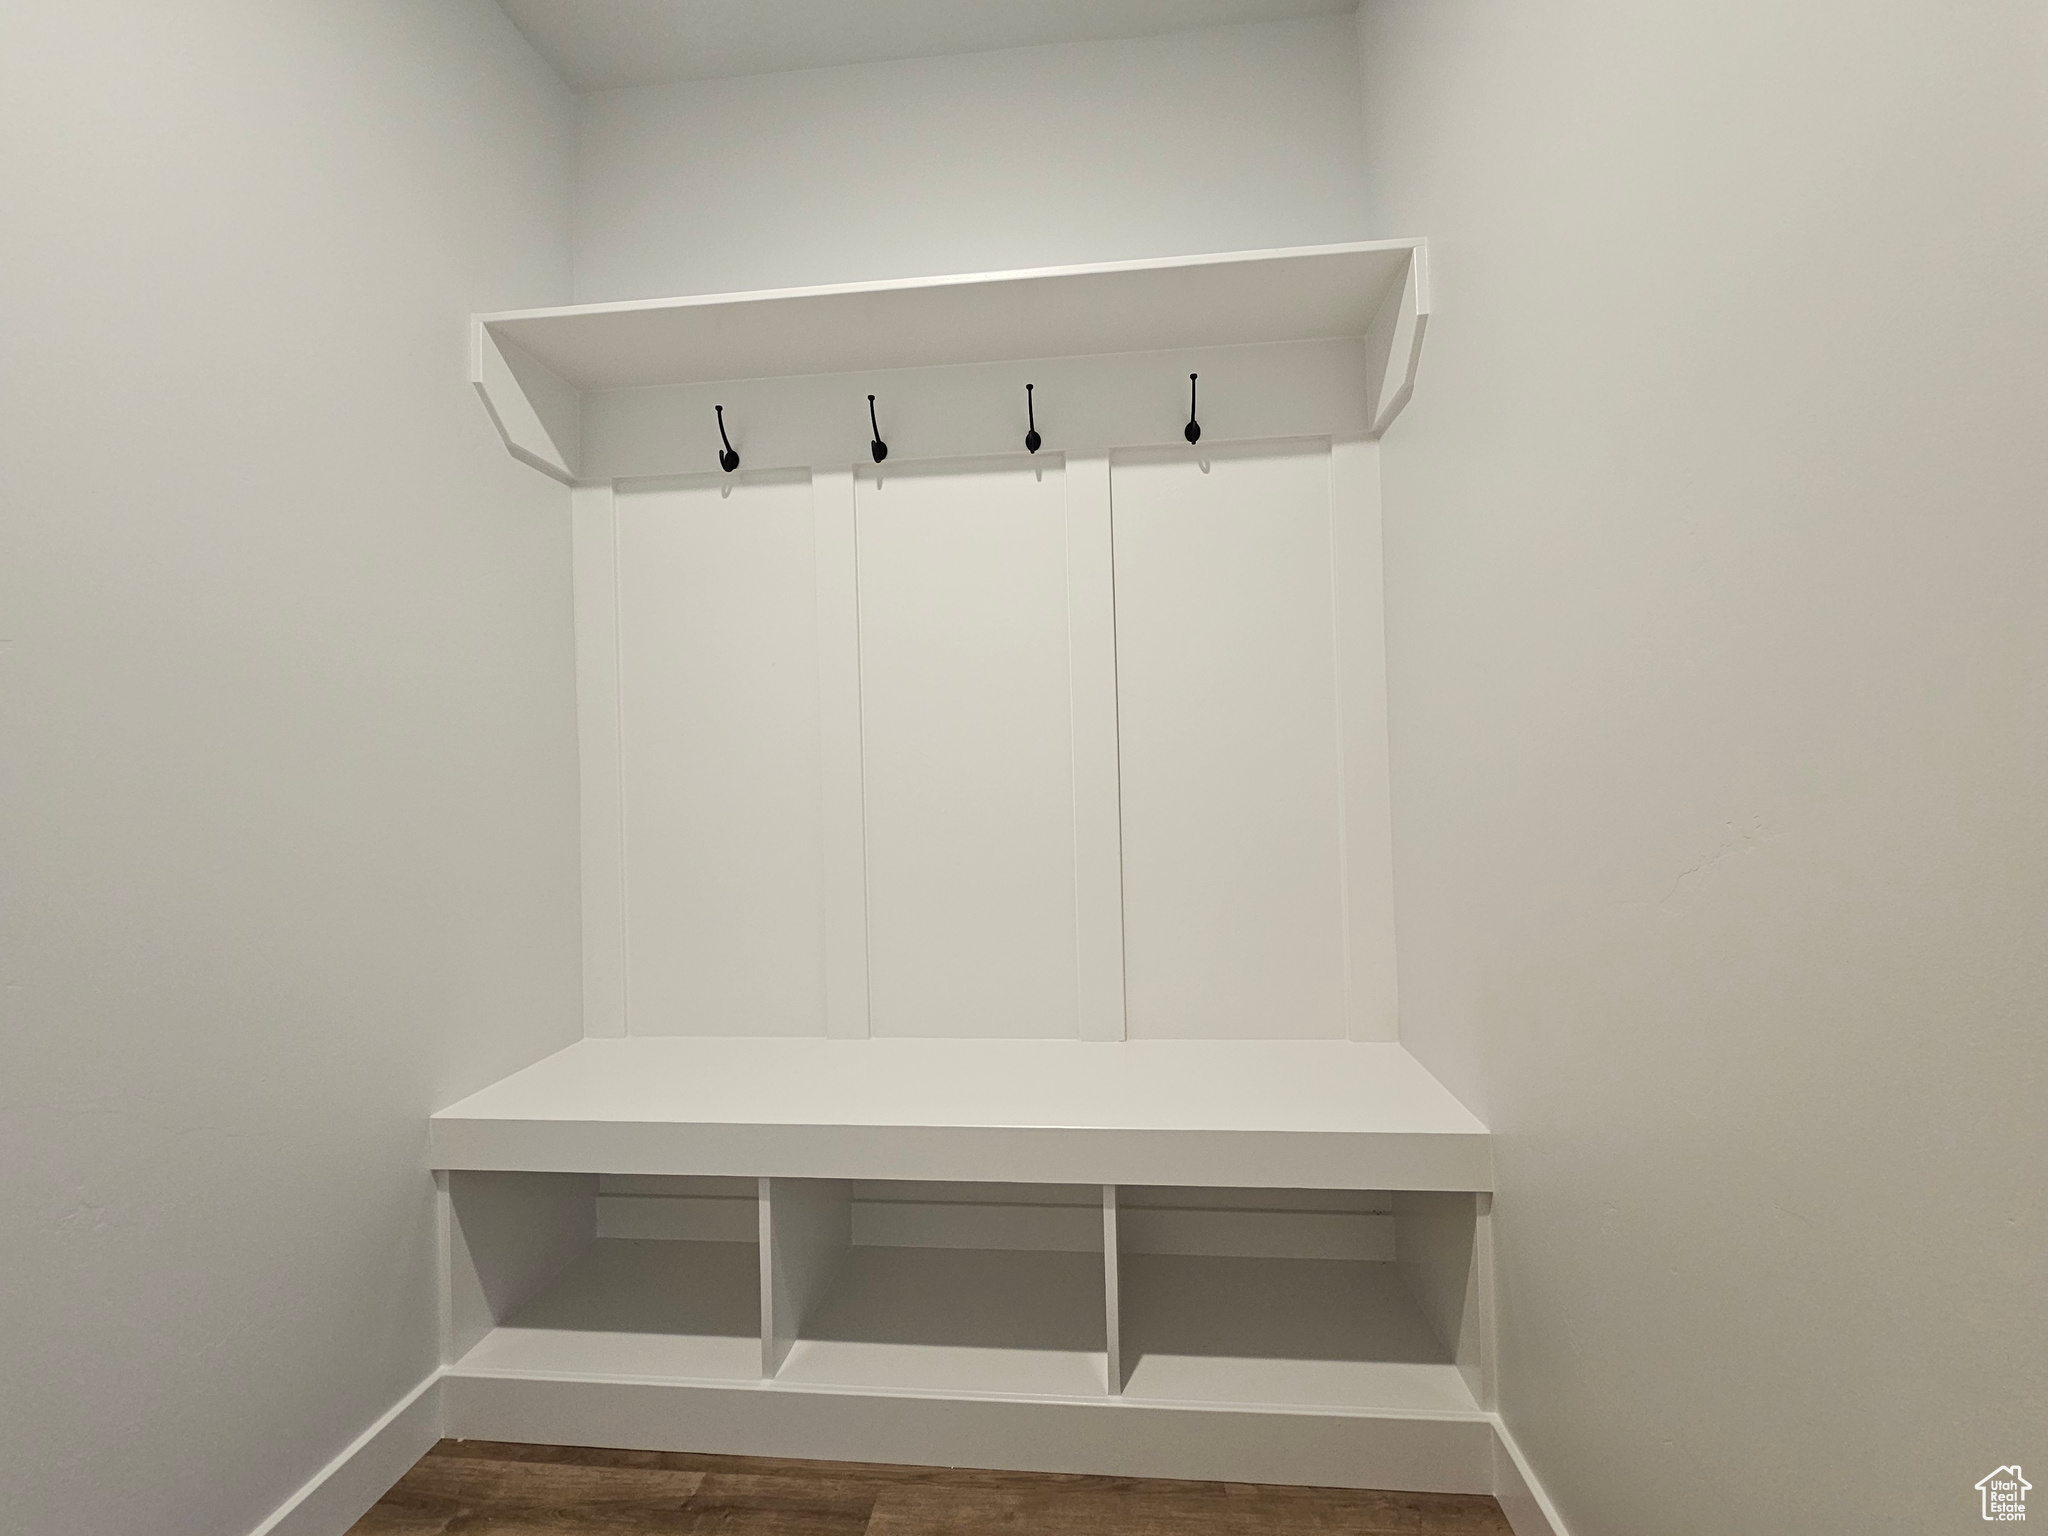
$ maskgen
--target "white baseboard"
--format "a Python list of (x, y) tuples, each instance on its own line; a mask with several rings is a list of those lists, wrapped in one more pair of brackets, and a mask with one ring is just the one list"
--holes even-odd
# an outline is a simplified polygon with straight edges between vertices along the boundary
[(436, 1444), (442, 1435), (442, 1376), (438, 1370), (417, 1385), (251, 1532), (251, 1536), (342, 1536), (422, 1456)]
[[(444, 1395), (450, 1385), (439, 1370), (413, 1388), (251, 1532), (249, 1536), (342, 1536), (444, 1433)], [(582, 1397), (595, 1383), (561, 1383), (543, 1399), (552, 1411), (539, 1414), (542, 1423), (523, 1422), (537, 1405), (521, 1388), (529, 1384), (468, 1382), (462, 1417), (481, 1421), (460, 1426), (457, 1432), (517, 1440), (564, 1436), (562, 1393)], [(1562, 1520), (1515, 1441), (1497, 1416), (1491, 1416), (1493, 1490), (1516, 1536), (1570, 1536)], [(1413, 1465), (1348, 1469), (1370, 1482), (1443, 1486), (1441, 1463), (1419, 1479)], [(1216, 1476), (1212, 1459), (1220, 1448), (1212, 1443), (1195, 1452), (1200, 1463), (1145, 1467), (1138, 1475)], [(1308, 1468), (1231, 1467), (1235, 1474), (1291, 1481)], [(615, 1431), (605, 1444), (630, 1445), (646, 1430), (612, 1421), (602, 1427)], [(1416, 1461), (1437, 1462), (1448, 1447), (1431, 1445)], [(567, 1420), (582, 1419), (595, 1404), (587, 1402), (570, 1407)], [(777, 1446), (780, 1454), (821, 1454), (805, 1446)], [(885, 1459), (920, 1460), (896, 1445)], [(1234, 1420), (1240, 1436), (1247, 1420), (1235, 1415), (1217, 1415), (1218, 1423)], [(1305, 1480), (1337, 1482), (1324, 1467)], [(579, 1422), (584, 1444), (595, 1424)], [(596, 1397), (610, 1405), (617, 1396), (600, 1390)], [(857, 1448), (872, 1458), (881, 1447), (864, 1445)], [(1448, 1480), (1454, 1487), (1463, 1480), (1454, 1472)], [(1421, 1446), (1402, 1447), (1412, 1458)], [(1404, 1427), (1429, 1433), (1423, 1424)], [(505, 1400), (508, 1386), (517, 1406)], [(728, 1396), (726, 1404), (747, 1400)], [(849, 1447), (829, 1447), (843, 1454)]]
[(954, 1397), (766, 1382), (639, 1381), (616, 1378), (500, 1375), (457, 1370), (444, 1377), (445, 1430), (451, 1438), (852, 1461), (1481, 1494), (1493, 1488), (1495, 1427), (1485, 1415), (1397, 1415), (1216, 1407), (1114, 1398)]
[(1569, 1536), (1564, 1524), (1514, 1439), (1495, 1415), (1494, 1476), (1495, 1494), (1516, 1536)]

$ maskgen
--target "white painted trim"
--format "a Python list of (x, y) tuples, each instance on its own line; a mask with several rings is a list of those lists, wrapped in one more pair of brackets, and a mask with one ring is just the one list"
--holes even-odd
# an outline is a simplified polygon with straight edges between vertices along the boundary
[(476, 1170), (1199, 1186), (1278, 1189), (1492, 1189), (1489, 1132), (1399, 1044), (1320, 1040), (1073, 1040), (649, 1036), (580, 1042), (437, 1113), (430, 1123), (430, 1167)]
[(575, 481), (575, 460), (579, 451), (582, 398), (580, 393), (518, 348), (495, 338), (480, 321), (472, 331), (472, 382), (509, 452), (517, 459), (567, 485)]
[(1340, 783), (1340, 839), (1347, 1033), (1355, 1041), (1393, 1041), (1399, 1039), (1397, 970), (1394, 919), (1380, 462), (1376, 442), (1342, 438), (1332, 441), (1330, 463), (1330, 537)]
[(573, 594), (581, 820), (581, 886), (584, 1034), (593, 1038), (627, 1034), (627, 955), (625, 841), (622, 763), (616, 500), (611, 484), (575, 488), (571, 494)]
[(1384, 322), (1390, 301), (1416, 289), (1413, 239), (751, 292), (609, 303), (479, 315), (474, 324), (487, 341), (515, 346), (575, 390), (598, 392), (660, 385), (936, 365), (1331, 338), (1363, 338)]
[(1126, 1376), (1122, 1357), (1121, 1334), (1120, 1267), (1121, 1239), (1119, 1233), (1118, 1186), (1105, 1184), (1102, 1191), (1102, 1239), (1103, 1245), (1106, 1313), (1106, 1376), (1108, 1393), (1112, 1396), (1121, 1396)]
[(1496, 1413), (1492, 1415), (1495, 1436), (1493, 1492), (1516, 1536), (1570, 1536), (1567, 1527), (1512, 1436)]
[(859, 645), (858, 550), (853, 472), (848, 468), (814, 470), (812, 478), (820, 712), (821, 862), (825, 966), (825, 1033), (834, 1038), (863, 1038), (870, 1034), (862, 705)]
[(454, 1298), (456, 1260), (454, 1251), (456, 1242), (452, 1190), (453, 1170), (437, 1169), (433, 1171), (434, 1186), (437, 1357), (442, 1368), (454, 1363), (457, 1322)]
[(392, 1406), (249, 1534), (253, 1536), (343, 1536), (443, 1435), (442, 1373), (437, 1369)]
[(636, 314), (671, 310), (749, 305), (796, 298), (860, 297), (883, 293), (969, 287), (998, 287), (1012, 283), (1104, 275), (1158, 273), (1214, 266), (1256, 266), (1268, 263), (1284, 264), (1309, 258), (1418, 249), (1426, 243), (1418, 238), (1394, 239), (1129, 260), (968, 274), (953, 274), (767, 290), (593, 303), (484, 313), (475, 317), (479, 324), (491, 325), (516, 320)]
[[(413, 1388), (250, 1532), (250, 1536), (341, 1536), (445, 1434), (534, 1440), (552, 1424), (559, 1440), (573, 1423), (646, 1424), (661, 1416), (656, 1404), (701, 1391), (724, 1394), (718, 1387), (598, 1381), (526, 1382), (513, 1378), (453, 1377), (438, 1370)], [(1516, 1536), (1570, 1536), (1567, 1527), (1499, 1415), (1489, 1414), (1492, 1478), (1490, 1488), (1461, 1488), (1442, 1491), (1491, 1492), (1500, 1503)], [(1156, 1464), (1163, 1458), (1182, 1470), (1147, 1474), (1211, 1479), (1226, 1475), (1220, 1462), (1193, 1460), (1172, 1450), (1168, 1437), (1146, 1437), (1151, 1443), (1132, 1452)], [(1247, 1410), (1222, 1415), (1234, 1433), (1271, 1427), (1283, 1442), (1301, 1420), (1347, 1417)], [(795, 1437), (773, 1436), (782, 1455), (824, 1455)], [(857, 1412), (870, 1395), (811, 1389), (805, 1395), (849, 1399), (845, 1406)], [(961, 1408), (974, 1417), (974, 1404), (921, 1398), (948, 1415)], [(1014, 1449), (993, 1451), (986, 1464), (1007, 1465), (1019, 1454)], [(641, 1430), (607, 1436), (606, 1443), (624, 1447)], [(916, 1464), (920, 1453), (911, 1449), (884, 1459)], [(1464, 1419), (1369, 1421), (1463, 1425)], [(1217, 1414), (1219, 1410), (1160, 1408), (1163, 1414)], [(1257, 1447), (1233, 1454), (1232, 1462), (1261, 1455)], [(650, 1399), (641, 1413), (625, 1400), (629, 1396)], [(775, 1416), (775, 1399), (761, 1405)], [(600, 1410), (608, 1401), (624, 1412)]]
[[(895, 370), (987, 365), (1025, 358), (1048, 360), (1336, 340), (1363, 344), (1364, 364), (1353, 377), (1368, 406), (1360, 426), (1372, 437), (1384, 432), (1412, 393), (1430, 306), (1426, 241), (1398, 240), (588, 305), (477, 315), (472, 320), (472, 380), (513, 455), (567, 483), (647, 472), (622, 469), (592, 446), (591, 402), (645, 390)], [(951, 453), (986, 451), (957, 443)], [(842, 462), (836, 453), (809, 462)]]
[(1115, 620), (1109, 460), (1104, 456), (1070, 458), (1066, 465), (1067, 593), (1075, 860), (1076, 968), (1079, 1036), (1085, 1040), (1118, 1041), (1126, 1036)]
[(823, 1298), (827, 1295), (851, 1245), (851, 1205), (847, 1183), (839, 1180), (794, 1180), (763, 1177), (759, 1183), (760, 1231), (759, 1255), (762, 1280), (762, 1375), (770, 1378), (780, 1370)]
[(1495, 1196), (1490, 1192), (1476, 1192), (1473, 1199), (1475, 1213), (1474, 1266), (1476, 1277), (1472, 1324), (1476, 1353), (1459, 1357), (1460, 1368), (1480, 1405), (1489, 1411), (1498, 1411), (1499, 1344), (1497, 1276), (1492, 1212)]
[(1456, 1493), (1491, 1493), (1495, 1426), (1487, 1415), (1454, 1412), (1397, 1414), (1149, 1402), (1112, 1396), (1067, 1398), (937, 1394), (769, 1381), (712, 1383), (565, 1375), (544, 1377), (455, 1371), (446, 1377), (447, 1431), (452, 1437), (833, 1460)]
[(1400, 284), (1383, 301), (1368, 330), (1365, 341), (1375, 365), (1369, 383), (1372, 400), (1371, 436), (1376, 439), (1386, 431), (1412, 396), (1431, 307), (1427, 242), (1417, 242)]

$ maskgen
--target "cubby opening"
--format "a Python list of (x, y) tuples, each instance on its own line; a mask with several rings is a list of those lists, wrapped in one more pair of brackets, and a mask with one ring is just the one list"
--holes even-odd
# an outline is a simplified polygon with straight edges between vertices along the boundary
[(1485, 1252), (1478, 1242), (1480, 1198), (1467, 1194), (1413, 1196), (1349, 1191), (1202, 1190), (1125, 1187), (1116, 1192), (1118, 1314), (1122, 1395), (1136, 1400), (1370, 1411), (1476, 1411), (1486, 1391), (1478, 1319), (1466, 1314), (1484, 1290), (1473, 1269)]
[(450, 1361), (467, 1375), (732, 1382), (965, 1397), (1124, 1398), (1141, 1403), (1402, 1414), (1477, 1414), (1491, 1405), (1490, 1195), (1471, 1193), (496, 1173), (449, 1173)]
[(961, 1184), (769, 1180), (769, 1204), (779, 1305), (789, 1314), (774, 1323), (782, 1346), (775, 1378), (781, 1382), (952, 1394), (1103, 1396), (1108, 1388), (1101, 1190), (1098, 1186)]
[(726, 1380), (757, 1380), (762, 1369), (758, 1200), (754, 1180), (466, 1174), (450, 1188), (457, 1258), (473, 1270), (485, 1295), (490, 1326), (458, 1359), (463, 1370), (484, 1373)]

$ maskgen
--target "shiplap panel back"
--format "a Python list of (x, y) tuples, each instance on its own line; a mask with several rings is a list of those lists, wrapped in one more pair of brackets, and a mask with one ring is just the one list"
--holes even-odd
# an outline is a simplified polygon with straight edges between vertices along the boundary
[(1318, 442), (1124, 456), (1112, 461), (1128, 1033), (1138, 1037), (1343, 1037), (1347, 1034), (1340, 840), (1340, 796), (1328, 444)]
[(1068, 651), (1065, 476), (1058, 459), (861, 471), (855, 484), (867, 870), (870, 1026), (874, 1035), (1071, 1036), (1078, 1034), (1071, 697)]
[[(627, 1030), (637, 1034), (823, 1034), (844, 1035), (1295, 1038), (1391, 1035), (1391, 935), (1372, 897), (1385, 844), (1346, 824), (1345, 786), (1369, 810), (1385, 783), (1380, 751), (1344, 753), (1340, 712), (1373, 713), (1340, 689), (1339, 603), (1359, 605), (1351, 627), (1369, 639), (1377, 620), (1377, 506), (1356, 474), (1343, 482), (1350, 540), (1334, 543), (1332, 446), (1320, 439), (1126, 454), (1069, 467), (1056, 455), (625, 484), (616, 493), (616, 649)], [(1379, 667), (1378, 650), (1350, 634), (1342, 665)], [(1354, 847), (1348, 940), (1345, 838)]]
[(620, 693), (628, 969), (628, 1029), (637, 1034), (807, 1034), (824, 1032), (818, 664), (812, 491), (808, 475), (692, 482), (623, 492), (617, 497)]

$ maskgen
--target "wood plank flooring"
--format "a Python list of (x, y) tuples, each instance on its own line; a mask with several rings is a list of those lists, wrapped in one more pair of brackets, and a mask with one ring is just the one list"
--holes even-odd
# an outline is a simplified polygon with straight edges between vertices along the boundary
[(1337, 1536), (1512, 1536), (1496, 1501), (1486, 1496), (1421, 1494), (820, 1462), (454, 1441), (443, 1441), (416, 1464), (352, 1530), (350, 1536), (827, 1536)]

